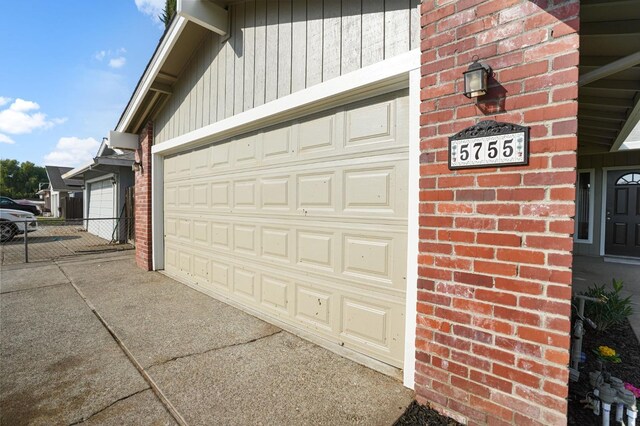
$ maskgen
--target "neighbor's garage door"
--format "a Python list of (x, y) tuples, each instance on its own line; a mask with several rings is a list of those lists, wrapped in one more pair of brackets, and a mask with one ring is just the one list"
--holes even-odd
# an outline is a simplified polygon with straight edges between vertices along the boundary
[(403, 366), (407, 230), (408, 104), (405, 91), (319, 114), (223, 142), (165, 158), (165, 269), (169, 274), (288, 323), (313, 334), (396, 366)]
[[(110, 179), (89, 183), (89, 211), (88, 218), (92, 219), (105, 218), (114, 218), (114, 196), (113, 185)], [(108, 240), (112, 239), (115, 223), (113, 220), (89, 220), (87, 226), (88, 232)]]

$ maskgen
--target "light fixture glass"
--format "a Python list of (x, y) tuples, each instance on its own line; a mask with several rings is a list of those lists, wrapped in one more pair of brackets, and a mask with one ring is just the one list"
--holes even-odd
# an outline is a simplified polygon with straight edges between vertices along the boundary
[(491, 70), (490, 67), (484, 65), (479, 62), (477, 58), (474, 58), (474, 62), (469, 66), (468, 70), (463, 73), (464, 79), (464, 95), (470, 98), (474, 98), (485, 95), (487, 92), (488, 83), (487, 85), (488, 76)]

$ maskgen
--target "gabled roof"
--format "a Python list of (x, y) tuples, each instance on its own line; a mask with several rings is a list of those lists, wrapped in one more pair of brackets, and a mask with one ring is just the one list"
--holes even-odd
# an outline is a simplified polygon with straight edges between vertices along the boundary
[(73, 169), (69, 167), (45, 166), (46, 171), (49, 181), (50, 185), (50, 189), (54, 191), (59, 191), (73, 192), (82, 190), (83, 181), (80, 179), (63, 179), (62, 175)]
[(115, 128), (117, 132), (132, 133), (137, 133), (146, 120), (155, 113), (172, 93), (172, 87), (185, 64), (207, 32), (212, 31), (223, 36), (227, 34), (229, 27), (228, 5), (233, 2), (229, 0), (204, 1), (177, 2), (177, 12), (163, 34), (134, 91)]
[(67, 179), (79, 180), (83, 182), (82, 178), (87, 178), (87, 176), (83, 176), (86, 172), (94, 170), (99, 174), (104, 174), (109, 173), (112, 171), (100, 170), (95, 170), (99, 166), (131, 167), (135, 160), (134, 153), (133, 151), (128, 151), (124, 152), (120, 150), (111, 148), (107, 145), (106, 140), (103, 140), (99, 148), (96, 156), (89, 162), (73, 169), (69, 168), (62, 174), (62, 178)]

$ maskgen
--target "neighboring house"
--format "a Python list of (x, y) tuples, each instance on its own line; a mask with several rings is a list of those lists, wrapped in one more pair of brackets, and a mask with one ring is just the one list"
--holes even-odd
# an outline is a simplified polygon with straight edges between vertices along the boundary
[[(620, 151), (640, 118), (639, 88), (640, 26), (619, 23), (640, 11), (640, 1), (534, 2), (526, 0), (452, 1), (248, 1), (218, 2), (182, 0), (179, 13), (168, 28), (110, 138), (111, 147), (136, 150), (136, 257), (141, 268), (161, 270), (194, 288), (224, 300), (381, 371), (398, 376), (424, 401), (464, 423), (566, 424), (573, 249), (588, 254), (640, 257), (639, 191), (640, 158), (637, 150)], [(450, 168), (449, 137), (487, 119), (530, 128), (528, 165), (488, 166), (457, 170)], [(464, 95), (464, 73), (476, 59), (491, 67), (488, 95), (470, 100)]]
[(87, 219), (87, 231), (106, 240), (124, 242), (129, 238), (128, 230), (132, 224), (125, 215), (126, 190), (134, 185), (134, 175), (132, 169), (134, 162), (134, 152), (124, 152), (109, 148), (103, 139), (95, 157), (88, 163), (66, 172), (62, 178), (81, 180), (84, 188), (84, 200), (83, 217)]
[(71, 205), (72, 202), (67, 203), (67, 198), (72, 198), (81, 199), (83, 190), (82, 188), (83, 184), (82, 180), (76, 179), (64, 179), (61, 175), (73, 169), (69, 167), (45, 166), (46, 171), (49, 181), (49, 188), (41, 191), (45, 201), (46, 206), (48, 198), (52, 217), (63, 217), (69, 219), (82, 217), (82, 212), (71, 211), (66, 212), (67, 204)]

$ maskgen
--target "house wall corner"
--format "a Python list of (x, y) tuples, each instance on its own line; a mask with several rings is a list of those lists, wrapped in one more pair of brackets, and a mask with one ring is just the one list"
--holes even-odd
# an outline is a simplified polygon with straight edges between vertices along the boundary
[(151, 221), (152, 203), (152, 165), (151, 161), (152, 157), (151, 150), (153, 143), (153, 123), (149, 122), (141, 131), (139, 135), (139, 146), (135, 153), (135, 161), (141, 164), (139, 170), (135, 172), (134, 213), (136, 262), (139, 267), (148, 271), (152, 270), (152, 226)]
[[(570, 333), (572, 262), (576, 177), (579, 1), (541, 2), (510, 0), (440, 2), (424, 0), (421, 5), (420, 207), (415, 387), (418, 400), (466, 424), (566, 424)], [(527, 166), (450, 170), (448, 166), (448, 137), (483, 120), (495, 120), (530, 127), (530, 158)], [(489, 93), (476, 101), (464, 97), (462, 74), (476, 58), (493, 69)]]

